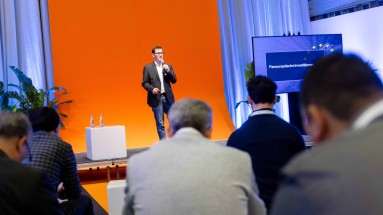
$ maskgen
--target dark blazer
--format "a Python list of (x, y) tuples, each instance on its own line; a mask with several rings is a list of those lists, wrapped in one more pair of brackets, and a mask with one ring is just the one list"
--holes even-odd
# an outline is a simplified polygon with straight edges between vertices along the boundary
[[(155, 63), (154, 62), (144, 66), (143, 73), (143, 78), (142, 85), (144, 89), (148, 92), (147, 97), (147, 104), (151, 107), (155, 107), (159, 104), (160, 100), (160, 94), (155, 95), (151, 92), (155, 88), (157, 88), (161, 90), (161, 84), (160, 80)], [(174, 95), (171, 86), (171, 82), (172, 84), (176, 83), (177, 79), (175, 74), (171, 65), (166, 63), (169, 66), (170, 70), (169, 72), (163, 69), (164, 85), (165, 90), (166, 94), (166, 97), (170, 103), (174, 103)]]
[(9, 159), (7, 155), (0, 149), (0, 208), (1, 214), (47, 214), (51, 215), (56, 214), (63, 214), (57, 200), (57, 193), (51, 185), (47, 176), (39, 170), (28, 167)]

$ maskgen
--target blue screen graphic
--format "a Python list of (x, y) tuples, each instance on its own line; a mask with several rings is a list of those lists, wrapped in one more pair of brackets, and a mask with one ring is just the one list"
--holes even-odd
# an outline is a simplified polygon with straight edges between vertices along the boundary
[(275, 81), (278, 87), (277, 89), (277, 93), (299, 92), (302, 81), (307, 71), (318, 58), (337, 52), (342, 52), (342, 34), (331, 34), (329, 35), (308, 35), (298, 36), (276, 37), (253, 37), (253, 50), (255, 70), (256, 75), (264, 75)]

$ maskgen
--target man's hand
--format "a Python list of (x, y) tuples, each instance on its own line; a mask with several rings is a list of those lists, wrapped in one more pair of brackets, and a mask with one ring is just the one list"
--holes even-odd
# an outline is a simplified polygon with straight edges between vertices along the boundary
[(152, 91), (153, 94), (155, 95), (159, 94), (160, 90), (158, 88), (154, 88)]
[(164, 69), (168, 72), (170, 71), (170, 69), (168, 65), (166, 64), (164, 64), (162, 65)]
[(64, 189), (63, 182), (62, 182), (58, 185), (57, 189), (57, 193), (59, 193), (63, 191)]
[(64, 191), (65, 189), (63, 185), (63, 182), (62, 182), (58, 185), (57, 190), (57, 198), (60, 204), (61, 203), (68, 200), (67, 199), (65, 196), (65, 192)]

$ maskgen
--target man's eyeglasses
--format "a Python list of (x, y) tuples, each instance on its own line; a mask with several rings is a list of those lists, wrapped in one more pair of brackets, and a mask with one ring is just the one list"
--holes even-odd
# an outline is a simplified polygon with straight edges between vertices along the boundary
[(154, 54), (159, 55), (164, 54), (164, 52), (157, 52)]

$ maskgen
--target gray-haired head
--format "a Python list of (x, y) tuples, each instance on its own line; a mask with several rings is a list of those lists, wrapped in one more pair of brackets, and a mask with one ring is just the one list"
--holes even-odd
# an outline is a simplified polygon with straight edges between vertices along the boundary
[(25, 114), (19, 112), (1, 111), (0, 112), (0, 137), (6, 139), (10, 139), (16, 137), (28, 136), (30, 133), (32, 129), (31, 124), (28, 118)]
[(212, 126), (212, 110), (208, 104), (200, 100), (190, 98), (186, 98), (174, 103), (171, 107), (169, 111), (168, 117), (170, 126), (169, 131), (171, 134), (175, 134), (180, 128), (190, 127), (194, 128), (207, 137), (206, 133), (210, 133)]
[(32, 130), (31, 124), (29, 121), (27, 116), (22, 113), (13, 112), (5, 111), (0, 111), (0, 148), (3, 152), (7, 154), (9, 158), (13, 160), (18, 162), (22, 161), (27, 153), (28, 149), (28, 145), (27, 141), (28, 137)]

